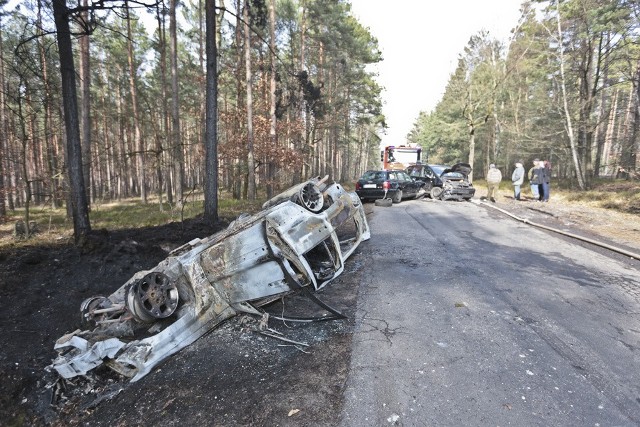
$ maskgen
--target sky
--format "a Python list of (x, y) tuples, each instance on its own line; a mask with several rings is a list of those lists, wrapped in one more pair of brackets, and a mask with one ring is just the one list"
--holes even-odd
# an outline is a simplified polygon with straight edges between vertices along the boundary
[(471, 37), (482, 30), (487, 30), (493, 37), (506, 42), (510, 35), (510, 30), (517, 25), (521, 0), (396, 0), (392, 2), (385, 0), (350, 0), (353, 14), (364, 27), (368, 27), (372, 35), (377, 38), (384, 60), (372, 69), (379, 74), (378, 83), (385, 88), (383, 95), (383, 112), (386, 116), (388, 129), (382, 137), (381, 145), (399, 145), (406, 142), (406, 137), (421, 111), (431, 112), (442, 96), (450, 76), (455, 70), (458, 58)]

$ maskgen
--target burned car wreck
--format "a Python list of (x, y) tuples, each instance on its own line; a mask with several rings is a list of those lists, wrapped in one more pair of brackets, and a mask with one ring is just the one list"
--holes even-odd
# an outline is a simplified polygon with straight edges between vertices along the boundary
[(240, 216), (224, 230), (203, 239), (196, 239), (172, 251), (167, 258), (150, 270), (139, 272), (108, 297), (93, 297), (82, 302), (80, 309), (84, 327), (59, 338), (54, 347), (59, 353), (51, 365), (63, 379), (82, 375), (103, 364), (135, 382), (147, 374), (159, 363), (189, 345), (227, 319), (241, 312), (261, 314), (260, 304), (300, 289), (337, 319), (341, 314), (324, 304), (311, 293), (322, 288), (343, 272), (345, 261), (363, 241), (371, 237), (363, 208), (357, 195), (346, 191), (339, 185), (318, 177), (300, 184), (266, 202), (258, 214)]

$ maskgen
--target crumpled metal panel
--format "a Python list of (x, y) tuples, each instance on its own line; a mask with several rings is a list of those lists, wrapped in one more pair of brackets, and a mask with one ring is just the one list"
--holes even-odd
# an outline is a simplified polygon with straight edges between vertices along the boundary
[[(55, 349), (60, 352), (52, 365), (63, 379), (85, 374), (102, 363), (135, 381), (149, 373), (159, 362), (192, 343), (225, 320), (246, 309), (251, 302), (296, 290), (292, 286), (320, 289), (343, 272), (345, 261), (361, 242), (371, 237), (363, 208), (356, 194), (347, 192), (337, 183), (326, 184), (324, 179), (315, 178), (295, 186), (265, 203), (260, 213), (240, 217), (225, 230), (203, 239), (196, 239), (171, 252), (167, 258), (151, 270), (139, 272), (107, 298), (98, 297), (87, 300), (81, 306), (82, 317), (93, 327), (68, 334), (56, 341)], [(346, 240), (338, 235), (340, 227), (351, 225), (351, 233)]]

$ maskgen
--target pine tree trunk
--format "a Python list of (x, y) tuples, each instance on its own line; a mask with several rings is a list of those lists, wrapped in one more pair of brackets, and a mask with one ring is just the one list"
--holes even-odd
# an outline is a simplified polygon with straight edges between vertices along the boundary
[(66, 4), (66, 0), (54, 0), (52, 1), (57, 35), (57, 39), (59, 52), (65, 126), (67, 137), (68, 172), (70, 185), (74, 228), (74, 235), (76, 244), (82, 244), (91, 230), (89, 219), (85, 188), (82, 172), (82, 158), (78, 114), (74, 63), (69, 22), (68, 10)]
[[(30, 238), (30, 204), (32, 195), (30, 174), (28, 169), (29, 165), (28, 156), (30, 152), (33, 153), (33, 150), (29, 150), (28, 143), (28, 136), (25, 122), (23, 101), (25, 101), (22, 97), (18, 97), (18, 116), (20, 132), (21, 151), (20, 162), (22, 176), (22, 180), (24, 184), (24, 234), (25, 238)], [(20, 86), (24, 85), (27, 83), (21, 80)], [(29, 91), (25, 89), (25, 93), (29, 94)], [(28, 103), (28, 97), (26, 101)]]
[(586, 185), (582, 168), (579, 157), (574, 134), (571, 116), (568, 105), (568, 102), (566, 90), (563, 47), (563, 42), (559, 3), (556, 4), (557, 12), (557, 28), (559, 41), (558, 46), (560, 60), (561, 88), (563, 104), (563, 110), (565, 118), (565, 122), (568, 136), (570, 143), (572, 157), (576, 174), (578, 180), (578, 184), (581, 190), (586, 190)]
[[(166, 56), (166, 39), (164, 15), (161, 12), (159, 6), (156, 10), (156, 17), (158, 28), (158, 37), (159, 41), (158, 45), (160, 76), (160, 82), (162, 98), (161, 103), (162, 109), (160, 113), (161, 135), (156, 135), (156, 172), (158, 183), (157, 194), (159, 203), (160, 211), (164, 211), (163, 200), (163, 186), (165, 179), (163, 165), (163, 160), (164, 150), (162, 144), (162, 139), (169, 134), (169, 118), (167, 98)], [(169, 204), (173, 204), (172, 195), (172, 191), (169, 180), (166, 185), (167, 197)], [(167, 172), (167, 177), (171, 175)]]
[[(95, 201), (95, 195), (90, 191), (92, 187), (91, 180), (91, 130), (90, 111), (91, 107), (90, 94), (90, 40), (88, 34), (84, 34), (79, 38), (80, 46), (80, 73), (82, 102), (81, 103), (81, 118), (82, 140), (83, 174), (87, 195), (87, 200), (90, 201), (92, 195)], [(81, 13), (80, 20), (88, 26), (88, 13), (85, 11)], [(89, 0), (82, 0), (83, 7), (87, 7)]]
[(137, 181), (140, 198), (143, 203), (147, 203), (147, 196), (145, 178), (145, 171), (146, 167), (145, 156), (145, 146), (142, 138), (138, 105), (138, 95), (136, 85), (135, 61), (133, 47), (133, 41), (130, 14), (129, 16), (128, 0), (125, 0), (125, 6), (127, 9), (127, 14), (126, 18), (128, 39), (127, 40), (127, 49), (129, 68), (129, 87), (130, 91), (134, 130), (134, 144), (136, 153), (137, 165)]
[(610, 159), (610, 154), (612, 145), (614, 132), (616, 125), (616, 121), (619, 91), (617, 88), (613, 97), (612, 106), (609, 113), (609, 117), (606, 128), (606, 132), (604, 138), (603, 149), (602, 147), (601, 163), (604, 164), (604, 175), (607, 176), (612, 174)]
[(176, 6), (177, 0), (171, 0), (169, 13), (170, 21), (170, 51), (171, 73), (172, 101), (171, 111), (172, 113), (172, 142), (174, 149), (174, 171), (176, 203), (181, 207), (184, 203), (184, 187), (185, 183), (184, 160), (184, 154), (182, 146), (179, 113), (179, 93), (178, 78), (177, 55), (177, 37)]
[(636, 171), (637, 154), (640, 149), (640, 144), (639, 140), (640, 132), (640, 61), (639, 59), (632, 83), (633, 85), (630, 95), (629, 109), (628, 109), (631, 120), (629, 125), (630, 131), (626, 132), (625, 138), (622, 143), (622, 148), (621, 165), (627, 172)]
[[(6, 138), (7, 137), (6, 128), (5, 92), (4, 90), (0, 90), (0, 223), (4, 223), (4, 220), (7, 214), (6, 203), (5, 177), (4, 176), (5, 172), (4, 161)], [(5, 88), (5, 73), (3, 49), (3, 29), (0, 22), (0, 88)]]
[(247, 0), (244, 5), (243, 13), (244, 25), (245, 82), (246, 94), (247, 126), (247, 192), (247, 198), (250, 200), (256, 200), (256, 195), (255, 168), (254, 150), (253, 115), (252, 83), (251, 60), (251, 42), (249, 22), (249, 4)]
[[(43, 121), (46, 152), (47, 178), (50, 195), (51, 207), (55, 209), (60, 206), (56, 192), (56, 182), (54, 177), (57, 173), (57, 160), (54, 151), (54, 141), (51, 86), (49, 81), (48, 64), (46, 57), (45, 47), (43, 43), (39, 41), (40, 64), (42, 71), (42, 76), (44, 87), (44, 112), (45, 116)], [(38, 12), (38, 34), (42, 34), (41, 25), (41, 10), (39, 5)], [(0, 87), (4, 87), (3, 83)]]
[(206, 38), (206, 116), (205, 139), (205, 184), (204, 217), (208, 222), (213, 223), (218, 222), (218, 166), (217, 143), (217, 56), (215, 0), (206, 0), (205, 6)]
[[(269, 36), (270, 56), (269, 54), (270, 66), (269, 105), (269, 116), (270, 121), (269, 138), (272, 150), (270, 151), (274, 152), (278, 143), (277, 138), (277, 129), (276, 106), (277, 101), (276, 96), (276, 52), (275, 27), (276, 23), (275, 4), (276, 0), (269, 0), (268, 9), (269, 7)], [(273, 159), (273, 154), (270, 153), (267, 162), (267, 172), (266, 176), (267, 186), (267, 198), (273, 197), (274, 193), (275, 165)]]
[[(171, 134), (169, 114), (167, 84), (167, 69), (166, 71), (167, 55), (166, 22), (162, 11), (158, 7), (156, 17), (158, 25), (159, 49), (159, 53), (160, 57), (159, 61), (162, 101), (161, 100), (162, 110), (162, 133), (164, 137)], [(173, 206), (173, 190), (171, 176), (171, 167), (164, 167), (163, 160), (165, 154), (168, 158), (165, 164), (169, 165), (173, 165), (173, 150), (170, 149), (165, 151), (160, 139), (157, 148), (160, 152), (158, 156), (158, 175), (164, 172), (164, 176), (159, 176), (159, 181), (165, 184), (168, 204)], [(162, 184), (159, 184), (158, 194), (159, 194), (161, 206), (162, 206)]]

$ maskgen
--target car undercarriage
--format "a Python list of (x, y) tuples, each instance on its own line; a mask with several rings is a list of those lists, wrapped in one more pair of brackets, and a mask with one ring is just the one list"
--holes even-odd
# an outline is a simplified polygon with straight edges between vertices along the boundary
[(343, 272), (344, 264), (361, 242), (370, 239), (370, 231), (358, 195), (346, 191), (339, 185), (318, 177), (295, 186), (265, 203), (261, 211), (253, 215), (241, 215), (224, 230), (203, 239), (195, 239), (172, 251), (167, 258), (150, 270), (138, 272), (108, 297), (96, 296), (83, 301), (80, 308), (83, 327), (57, 339), (54, 347), (59, 353), (52, 366), (62, 378), (67, 379), (82, 375), (103, 364), (136, 382), (154, 369), (158, 363), (189, 345), (227, 319), (241, 312), (262, 315), (261, 305), (288, 293), (301, 290), (331, 315), (318, 318), (303, 318), (294, 320), (309, 321), (343, 317), (338, 311), (322, 303), (314, 294)]

